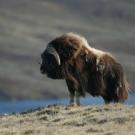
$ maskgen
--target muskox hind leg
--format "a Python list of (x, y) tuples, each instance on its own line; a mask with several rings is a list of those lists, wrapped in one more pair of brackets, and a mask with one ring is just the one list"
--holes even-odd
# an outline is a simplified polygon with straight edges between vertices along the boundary
[(126, 79), (126, 77), (124, 73), (123, 69), (121, 65), (119, 65), (119, 67), (115, 76), (116, 76), (117, 80), (117, 84), (116, 91), (117, 97), (119, 102), (124, 102), (128, 97), (129, 85)]
[(123, 69), (124, 68), (120, 65), (122, 64), (116, 63), (115, 64), (113, 68), (113, 70), (111, 76), (111, 81), (110, 86), (112, 86), (110, 89), (112, 90), (110, 91), (113, 99), (113, 102), (118, 102), (123, 103), (128, 97), (128, 89), (129, 91), (128, 83), (125, 76)]

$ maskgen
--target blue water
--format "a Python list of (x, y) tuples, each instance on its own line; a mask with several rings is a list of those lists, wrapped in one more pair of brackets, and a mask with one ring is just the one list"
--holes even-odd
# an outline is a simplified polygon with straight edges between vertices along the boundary
[[(53, 99), (51, 100), (33, 100), (17, 101), (1, 101), (0, 104), (0, 114), (8, 114), (20, 112), (24, 112), (28, 110), (35, 109), (41, 107), (45, 107), (49, 105), (53, 104), (68, 105), (68, 99)], [(87, 96), (89, 97), (83, 98), (81, 100), (81, 105), (85, 106), (88, 105), (99, 105), (104, 104), (104, 100), (103, 102), (102, 98), (98, 97), (98, 98), (91, 97)], [(130, 95), (128, 100), (124, 103), (126, 104), (133, 105), (135, 105), (135, 95)]]

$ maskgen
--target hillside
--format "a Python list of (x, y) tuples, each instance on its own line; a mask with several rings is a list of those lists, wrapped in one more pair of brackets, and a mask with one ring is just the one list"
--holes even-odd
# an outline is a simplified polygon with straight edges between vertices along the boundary
[(18, 135), (38, 135), (36, 134), (45, 135), (59, 135), (57, 134), (64, 135), (97, 135), (134, 135), (135, 131), (134, 124), (135, 126), (135, 107), (133, 106), (125, 106), (118, 104), (111, 104), (109, 105), (99, 106), (75, 107), (61, 106), (57, 105), (49, 106), (46, 108), (42, 108), (27, 112), (20, 114), (15, 114), (7, 116), (1, 116), (0, 119), (1, 122), (0, 127), (0, 134), (5, 135), (9, 134)]
[(87, 0), (73, 0), (75, 1), (57, 0), (53, 1), (47, 0), (6, 0), (1, 0), (0, 3), (0, 99), (18, 100), (27, 99), (53, 98), (57, 98), (68, 95), (66, 85), (64, 81), (47, 79), (49, 78), (40, 74), (38, 62), (40, 60), (40, 56), (41, 52), (45, 49), (47, 43), (55, 37), (67, 32), (71, 31), (82, 35), (86, 37), (92, 46), (94, 46), (97, 48), (111, 52), (123, 65), (129, 81), (131, 85), (131, 89), (135, 89), (135, 83), (134, 85), (135, 75), (135, 54), (135, 44), (134, 46), (135, 38), (135, 7), (135, 0), (107, 0), (95, 0), (91, 1)]

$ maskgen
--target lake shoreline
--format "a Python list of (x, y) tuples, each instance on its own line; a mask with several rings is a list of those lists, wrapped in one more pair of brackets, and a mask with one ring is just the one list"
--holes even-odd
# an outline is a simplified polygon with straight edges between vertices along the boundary
[[(56, 99), (46, 99), (42, 100), (44, 99), (38, 100), (25, 100), (17, 101), (19, 100), (11, 101), (0, 101), (0, 115), (7, 113), (5, 114), (19, 113), (27, 111), (41, 107), (46, 107), (51, 104), (66, 105), (68, 105), (69, 101), (69, 99), (67, 98), (60, 98)], [(80, 99), (81, 103), (81, 106), (100, 105), (104, 105), (104, 102), (102, 98), (100, 97), (96, 97), (88, 96), (84, 98), (82, 98)], [(130, 94), (128, 100), (125, 101), (124, 105), (135, 105), (135, 96), (134, 94)]]

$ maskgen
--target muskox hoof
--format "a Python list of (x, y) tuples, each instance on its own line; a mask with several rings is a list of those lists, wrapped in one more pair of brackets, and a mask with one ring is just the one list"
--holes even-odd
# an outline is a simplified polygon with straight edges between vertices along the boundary
[(75, 104), (69, 104), (68, 107), (79, 107), (80, 105), (81, 104), (77, 104), (73, 103)]
[(69, 103), (68, 107), (73, 107), (74, 105), (74, 103), (70, 104)]

